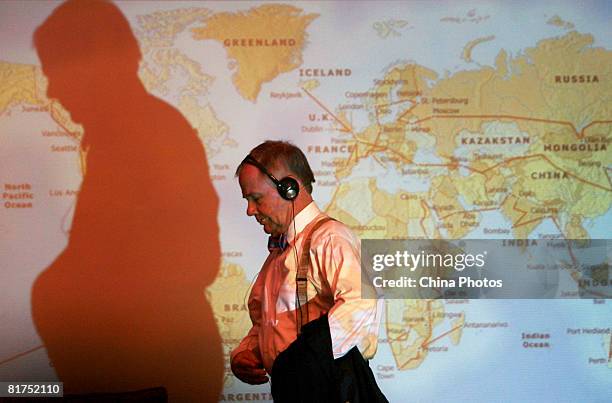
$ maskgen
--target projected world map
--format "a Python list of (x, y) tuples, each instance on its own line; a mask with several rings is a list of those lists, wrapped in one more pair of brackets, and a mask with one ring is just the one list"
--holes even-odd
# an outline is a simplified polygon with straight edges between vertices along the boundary
[[(607, 2), (533, 4), (528, 2), (497, 3), (473, 2), (293, 2), (283, 3), (217, 2), (117, 2), (138, 38), (143, 56), (139, 76), (149, 92), (173, 105), (194, 127), (207, 152), (213, 182), (222, 201), (219, 218), (224, 261), (216, 282), (204, 292), (214, 309), (226, 357), (251, 327), (245, 303), (251, 283), (267, 253), (265, 236), (247, 217), (233, 170), (247, 152), (265, 139), (289, 139), (304, 150), (316, 175), (314, 198), (321, 209), (350, 226), (362, 239), (609, 239), (612, 226), (612, 55)], [(584, 401), (607, 401), (612, 390), (612, 306), (607, 299), (560, 300), (386, 300), (378, 354), (370, 364), (379, 385), (390, 401), (502, 401)], [(71, 121), (69, 111), (46, 97), (46, 81), (31, 45), (31, 34), (53, 9), (53, 4), (6, 2), (0, 5), (3, 24), (11, 20), (0, 55), (1, 267), (12, 291), (1, 297), (3, 320), (10, 325), (0, 349), (0, 359), (33, 349), (28, 355), (0, 366), (0, 379), (16, 379), (47, 360), (29, 316), (30, 283), (66, 245), (74, 205), (87, 164), (86, 150), (79, 148), (84, 129)], [(222, 400), (269, 400), (269, 386), (251, 387), (234, 378), (227, 362)], [(38, 373), (53, 376), (49, 365)]]

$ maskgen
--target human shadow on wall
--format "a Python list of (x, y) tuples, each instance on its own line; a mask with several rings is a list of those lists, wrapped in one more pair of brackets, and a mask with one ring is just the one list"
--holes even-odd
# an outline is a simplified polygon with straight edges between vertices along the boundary
[(211, 182), (205, 151), (194, 130), (174, 108), (147, 93), (137, 75), (141, 53), (128, 22), (116, 6), (108, 2), (77, 0), (61, 4), (34, 34), (34, 42), (48, 80), (48, 97), (59, 101), (84, 128), (82, 147), (88, 149), (85, 174), (78, 197), (67, 248), (35, 281), (32, 291), (32, 312), (35, 325), (66, 393), (113, 392), (165, 386), (171, 401), (218, 401), (224, 376), (221, 340), (210, 305), (205, 298), (204, 289), (214, 281), (220, 266), (219, 228), (217, 222), (218, 198)]

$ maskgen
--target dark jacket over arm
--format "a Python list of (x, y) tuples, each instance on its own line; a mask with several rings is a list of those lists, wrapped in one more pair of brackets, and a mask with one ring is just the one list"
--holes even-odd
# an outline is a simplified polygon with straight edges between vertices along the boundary
[(275, 402), (349, 402), (353, 403), (376, 402), (388, 402), (378, 387), (372, 372), (368, 365), (357, 348), (353, 347), (346, 355), (334, 361), (327, 314), (318, 319), (310, 322), (302, 327), (302, 333), (293, 343), (276, 358), (272, 370), (272, 394)]

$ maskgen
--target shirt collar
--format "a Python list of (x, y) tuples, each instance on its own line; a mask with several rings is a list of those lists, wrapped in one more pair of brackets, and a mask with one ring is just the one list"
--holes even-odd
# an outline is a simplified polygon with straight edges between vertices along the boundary
[(292, 243), (295, 237), (295, 231), (298, 235), (315, 217), (317, 217), (321, 212), (313, 200), (310, 204), (309, 204), (296, 215), (294, 219), (290, 224), (287, 233), (287, 242)]

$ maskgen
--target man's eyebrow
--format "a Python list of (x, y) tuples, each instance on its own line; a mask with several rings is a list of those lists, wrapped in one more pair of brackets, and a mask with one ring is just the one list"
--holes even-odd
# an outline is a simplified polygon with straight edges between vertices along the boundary
[(243, 194), (243, 198), (248, 200), (249, 198), (253, 199), (251, 198), (257, 197), (261, 197), (261, 194), (256, 192), (251, 193)]

